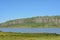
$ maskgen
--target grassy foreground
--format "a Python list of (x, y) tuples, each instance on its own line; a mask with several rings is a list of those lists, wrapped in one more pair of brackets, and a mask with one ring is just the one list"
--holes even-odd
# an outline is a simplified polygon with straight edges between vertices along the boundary
[(6, 32), (0, 32), (0, 40), (60, 40), (60, 34), (47, 33), (18, 33)]

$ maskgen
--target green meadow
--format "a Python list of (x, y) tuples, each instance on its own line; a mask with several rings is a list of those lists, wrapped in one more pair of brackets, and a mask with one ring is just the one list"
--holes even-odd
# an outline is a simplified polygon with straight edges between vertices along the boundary
[(0, 40), (60, 40), (60, 34), (52, 33), (20, 33), (8, 32), (0, 32)]

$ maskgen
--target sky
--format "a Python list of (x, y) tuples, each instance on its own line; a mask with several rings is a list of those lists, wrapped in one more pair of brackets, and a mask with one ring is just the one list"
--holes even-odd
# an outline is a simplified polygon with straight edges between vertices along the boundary
[(10, 20), (16, 19), (25, 18), (37, 16), (49, 16), (60, 15), (60, 0), (0, 0), (0, 23), (3, 22)]

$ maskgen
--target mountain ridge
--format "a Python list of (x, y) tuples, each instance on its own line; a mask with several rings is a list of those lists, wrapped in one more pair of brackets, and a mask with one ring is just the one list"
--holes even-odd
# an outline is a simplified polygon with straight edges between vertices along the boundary
[(25, 18), (18, 19), (14, 20), (10, 20), (3, 23), (0, 23), (0, 27), (15, 28), (60, 28), (60, 16), (36, 16), (38, 17)]

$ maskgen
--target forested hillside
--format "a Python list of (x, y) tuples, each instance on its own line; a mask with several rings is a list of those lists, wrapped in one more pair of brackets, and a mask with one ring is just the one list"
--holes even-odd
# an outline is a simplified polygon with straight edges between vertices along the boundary
[(0, 27), (15, 28), (60, 28), (60, 16), (36, 16), (38, 17), (25, 18), (13, 20), (10, 20), (3, 23), (0, 23)]

